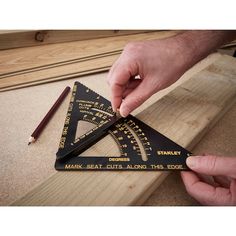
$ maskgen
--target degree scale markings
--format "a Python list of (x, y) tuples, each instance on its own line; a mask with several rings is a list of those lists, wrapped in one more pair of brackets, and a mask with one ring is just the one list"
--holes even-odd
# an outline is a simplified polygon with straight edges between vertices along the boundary
[[(143, 146), (139, 140), (138, 136), (142, 135), (142, 130), (136, 128), (138, 127), (131, 119), (129, 121), (115, 125), (115, 128), (108, 131), (112, 136), (117, 144), (120, 151), (122, 157), (127, 157), (128, 155), (127, 149), (128, 145), (131, 146), (136, 153), (137, 156), (144, 156), (143, 160), (147, 160), (147, 156)], [(110, 117), (113, 116), (111, 106), (106, 107), (98, 102), (80, 100), (76, 100), (79, 106), (80, 112), (84, 114), (81, 120), (87, 121), (93, 123), (97, 125), (102, 124)], [(75, 139), (75, 143), (82, 139), (80, 137)], [(91, 133), (94, 130), (90, 130), (87, 134)], [(145, 137), (140, 137), (143, 139)]]

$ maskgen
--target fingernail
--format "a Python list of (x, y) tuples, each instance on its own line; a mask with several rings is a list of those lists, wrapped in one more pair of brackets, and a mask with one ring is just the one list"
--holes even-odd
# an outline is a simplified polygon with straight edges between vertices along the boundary
[(196, 168), (197, 162), (197, 157), (195, 156), (191, 156), (187, 158), (186, 163), (188, 167), (192, 169), (192, 168)]
[(129, 115), (129, 111), (126, 107), (122, 107), (122, 109), (120, 109), (120, 115), (125, 118), (126, 117)]

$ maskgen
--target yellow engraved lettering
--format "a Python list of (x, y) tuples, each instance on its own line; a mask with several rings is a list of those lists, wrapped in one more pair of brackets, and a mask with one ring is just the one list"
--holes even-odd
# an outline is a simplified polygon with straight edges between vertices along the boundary
[(151, 165), (151, 168), (154, 169), (164, 169), (164, 166), (162, 165)]
[(80, 113), (87, 113), (85, 114), (93, 115), (93, 113), (85, 110), (80, 110)]
[(102, 165), (100, 164), (88, 164), (87, 167), (87, 169), (101, 169), (102, 167)]
[(161, 155), (176, 156), (180, 156), (181, 155), (181, 151), (157, 151), (157, 155)]
[(122, 165), (107, 165), (106, 168), (109, 169), (122, 169), (123, 168)]
[(183, 166), (181, 165), (167, 165), (167, 168), (170, 169), (183, 169)]
[(82, 165), (74, 164), (76, 165), (70, 164), (66, 164), (65, 167), (65, 169), (82, 169)]
[(66, 137), (61, 137), (60, 141), (59, 148), (63, 149), (65, 144)]
[(111, 158), (113, 157), (109, 158), (109, 161), (130, 161), (130, 158)]
[(69, 106), (68, 111), (71, 112), (73, 108), (73, 103), (70, 103)]
[(68, 130), (68, 127), (64, 127), (62, 135), (66, 135)]
[(138, 165), (127, 165), (127, 169), (145, 169), (148, 167), (146, 165), (142, 165), (136, 164)]
[(66, 117), (65, 124), (68, 125), (70, 121), (70, 113), (68, 113)]

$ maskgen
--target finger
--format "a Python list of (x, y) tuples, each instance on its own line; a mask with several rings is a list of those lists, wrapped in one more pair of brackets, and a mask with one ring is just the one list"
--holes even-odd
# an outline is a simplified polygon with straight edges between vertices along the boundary
[[(133, 79), (131, 78), (127, 85), (126, 86), (125, 88), (124, 85), (121, 91), (121, 97), (122, 97), (121, 101), (116, 101), (119, 99), (117, 99), (114, 101), (115, 105), (114, 111), (119, 108), (122, 101), (122, 98), (123, 99), (138, 86), (141, 82), (141, 80), (139, 79)], [(115, 88), (112, 88), (112, 90), (118, 88), (113, 87)], [(118, 92), (117, 90), (116, 92)]]
[(125, 87), (119, 84), (113, 84), (111, 87), (111, 102), (113, 111), (114, 111), (115, 113), (120, 106), (122, 101), (123, 96), (123, 92), (125, 88)]
[(124, 98), (122, 103), (120, 107), (120, 112), (121, 116), (125, 117), (127, 116), (135, 109), (148, 99), (151, 95), (151, 94), (148, 88), (145, 83), (145, 81), (142, 82), (142, 83), (133, 90)]
[(215, 182), (214, 178), (212, 177), (214, 176), (211, 176), (203, 174), (197, 174), (197, 175), (201, 181), (206, 183), (215, 187), (222, 186), (220, 185), (218, 184), (220, 183)]
[(236, 184), (232, 185), (232, 189), (228, 189), (220, 187), (214, 187), (206, 183), (200, 181), (198, 177), (195, 173), (190, 171), (186, 172), (181, 172), (181, 176), (185, 185), (187, 192), (198, 201), (202, 204), (205, 205), (231, 205), (235, 204), (235, 199), (236, 193)]
[[(111, 91), (111, 102), (113, 111), (116, 112), (117, 108), (119, 107), (122, 100), (122, 94), (124, 85), (111, 82), (113, 81), (113, 74), (115, 73), (117, 66), (119, 63), (120, 57), (112, 66), (108, 74), (107, 81), (110, 87)], [(127, 76), (129, 75), (124, 74), (124, 71), (120, 71), (118, 68), (118, 75), (119, 77), (119, 73), (123, 73), (122, 78)]]
[(138, 86), (140, 85), (141, 81), (141, 80), (134, 79), (136, 80), (131, 80), (128, 84), (123, 92), (123, 94), (122, 98), (124, 98), (130, 93)]
[(206, 156), (191, 156), (187, 158), (186, 162), (189, 168), (193, 170), (198, 173), (216, 176), (219, 175), (230, 176), (228, 177), (236, 178), (236, 157), (226, 157)]
[(123, 93), (123, 99), (124, 99), (135, 89), (125, 89), (125, 91)]
[(225, 188), (229, 188), (230, 186), (231, 181), (229, 180), (230, 179), (224, 176), (213, 176), (214, 181), (220, 185), (221, 186)]
[(137, 87), (139, 85), (141, 85), (139, 84), (143, 81), (140, 79), (135, 79), (131, 78), (128, 82), (126, 86), (126, 89), (133, 89)]
[(124, 88), (123, 94), (124, 96), (125, 91), (129, 90), (133, 90), (138, 86), (139, 86), (142, 81), (143, 80), (135, 79), (130, 79), (126, 85), (125, 90)]
[(127, 84), (130, 79), (130, 77), (134, 76), (138, 73), (138, 69), (137, 64), (133, 62), (132, 58), (127, 56), (127, 54), (123, 54), (115, 63), (112, 67), (108, 75), (108, 82), (110, 86), (111, 90), (111, 101), (113, 110), (116, 111), (119, 107), (122, 101), (122, 98), (123, 92)]

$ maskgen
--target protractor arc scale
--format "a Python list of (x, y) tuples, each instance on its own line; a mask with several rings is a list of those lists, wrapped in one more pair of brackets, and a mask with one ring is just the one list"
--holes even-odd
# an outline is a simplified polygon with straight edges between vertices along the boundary
[[(166, 137), (135, 117), (131, 115), (125, 118), (117, 117), (112, 110), (111, 103), (103, 97), (79, 82), (75, 82), (72, 92), (71, 98), (63, 129), (56, 160), (55, 165), (56, 170), (95, 170), (99, 171), (106, 170), (146, 170), (150, 171), (171, 170), (187, 170), (186, 159), (191, 153), (182, 147)], [(110, 135), (118, 147), (119, 155), (89, 156), (81, 156), (80, 154), (107, 135)]]

